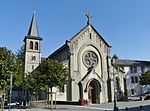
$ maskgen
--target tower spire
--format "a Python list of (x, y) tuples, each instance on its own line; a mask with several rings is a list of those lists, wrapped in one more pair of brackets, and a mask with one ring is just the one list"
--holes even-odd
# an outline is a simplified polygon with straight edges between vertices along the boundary
[(88, 19), (87, 24), (88, 25), (92, 24), (91, 23), (92, 15), (88, 12), (86, 15)]
[(28, 33), (27, 35), (30, 36), (39, 37), (39, 34), (36, 20), (35, 11), (34, 9), (34, 11), (31, 22)]

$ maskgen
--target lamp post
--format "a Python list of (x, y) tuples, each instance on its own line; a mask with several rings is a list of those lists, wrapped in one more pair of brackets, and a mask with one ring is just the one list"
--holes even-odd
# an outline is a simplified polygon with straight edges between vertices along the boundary
[(27, 98), (27, 92), (26, 83), (26, 79), (27, 75), (28, 74), (24, 73), (24, 83), (25, 81), (24, 88), (24, 93), (23, 102), (23, 106), (26, 106)]
[(9, 91), (10, 89), (9, 96), (9, 111), (10, 111), (11, 104), (11, 100), (12, 90), (12, 86), (13, 74), (11, 72), (10, 81), (10, 87)]
[(115, 78), (114, 67), (113, 69), (113, 73), (114, 85), (114, 111), (119, 111), (119, 110), (117, 106), (117, 100), (116, 95), (117, 97), (116, 92), (116, 76)]

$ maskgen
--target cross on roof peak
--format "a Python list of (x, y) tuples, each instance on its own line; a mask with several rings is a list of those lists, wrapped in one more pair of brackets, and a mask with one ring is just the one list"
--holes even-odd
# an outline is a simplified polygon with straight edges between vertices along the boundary
[(88, 25), (91, 24), (92, 15), (88, 12), (86, 15), (88, 19), (87, 23)]

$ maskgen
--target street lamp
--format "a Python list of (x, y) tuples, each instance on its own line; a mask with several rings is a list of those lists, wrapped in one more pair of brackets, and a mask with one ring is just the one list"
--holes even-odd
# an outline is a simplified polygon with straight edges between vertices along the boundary
[(12, 86), (13, 74), (11, 72), (10, 81), (10, 87), (9, 91), (10, 89), (9, 96), (9, 111), (10, 111), (11, 101), (12, 90)]
[(117, 100), (116, 95), (117, 97), (116, 92), (116, 79), (114, 71), (114, 67), (113, 69), (113, 73), (114, 85), (114, 111), (119, 111), (119, 108), (117, 106)]
[(27, 89), (26, 85), (27, 73), (24, 73), (24, 83), (25, 81), (24, 88), (24, 92), (23, 90), (24, 95), (23, 100), (23, 106), (26, 106), (27, 98)]

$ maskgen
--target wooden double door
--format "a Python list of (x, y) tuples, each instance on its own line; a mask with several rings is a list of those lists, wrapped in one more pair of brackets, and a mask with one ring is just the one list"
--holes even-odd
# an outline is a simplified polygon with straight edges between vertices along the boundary
[(100, 87), (98, 83), (97, 85), (97, 81), (93, 81), (95, 80), (91, 81), (89, 85), (88, 86), (88, 97), (89, 103), (100, 103), (100, 88), (99, 90)]

